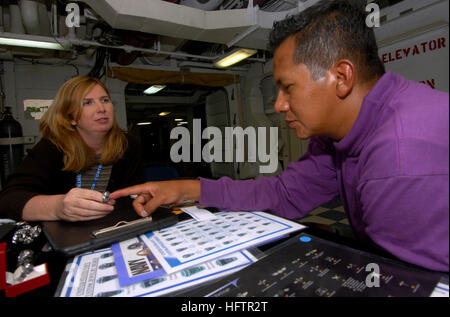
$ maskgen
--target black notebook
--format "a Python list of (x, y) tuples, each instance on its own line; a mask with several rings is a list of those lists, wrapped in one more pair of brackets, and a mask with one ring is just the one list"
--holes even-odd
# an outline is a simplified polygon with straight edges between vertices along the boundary
[(90, 221), (71, 222), (61, 221), (44, 221), (42, 224), (43, 230), (49, 242), (53, 249), (67, 256), (73, 256), (83, 252), (109, 246), (114, 243), (129, 239), (141, 234), (152, 231), (161, 229), (174, 224), (178, 222), (178, 217), (169, 209), (163, 208), (159, 208), (147, 218), (143, 218), (138, 215), (133, 208), (131, 199), (127, 197), (118, 199), (116, 202), (114, 211), (102, 218)]

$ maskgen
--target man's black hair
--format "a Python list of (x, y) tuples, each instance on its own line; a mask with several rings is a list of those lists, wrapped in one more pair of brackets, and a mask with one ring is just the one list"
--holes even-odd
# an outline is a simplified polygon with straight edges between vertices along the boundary
[(385, 71), (384, 66), (378, 55), (378, 49), (373, 28), (366, 26), (366, 19), (367, 15), (363, 6), (348, 0), (323, 0), (295, 15), (289, 16), (285, 19), (275, 23), (269, 37), (269, 47), (274, 53), (284, 40), (291, 36), (295, 36), (297, 49), (294, 55), (294, 63), (298, 64), (302, 63), (307, 66), (314, 81), (324, 76), (327, 70), (331, 67), (340, 59), (348, 59), (354, 63), (360, 76), (360, 81), (364, 82), (383, 75)]

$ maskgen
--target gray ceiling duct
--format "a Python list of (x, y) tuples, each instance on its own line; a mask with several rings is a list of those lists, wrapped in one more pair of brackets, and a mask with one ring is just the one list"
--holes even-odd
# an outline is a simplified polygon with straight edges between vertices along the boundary
[(208, 11), (214, 10), (218, 8), (224, 0), (180, 0), (179, 4), (203, 10)]
[(19, 5), (23, 24), (27, 34), (50, 36), (50, 21), (48, 13), (46, 7), (45, 3), (37, 1), (27, 0), (19, 0)]
[(259, 10), (258, 6), (249, 5), (246, 9), (207, 11), (186, 6), (158, 0), (81, 0), (88, 5), (111, 26), (116, 29), (132, 30), (183, 39), (238, 46), (257, 49), (266, 49), (268, 33), (272, 27), (274, 21), (282, 19), (293, 11), (275, 12), (267, 12)]

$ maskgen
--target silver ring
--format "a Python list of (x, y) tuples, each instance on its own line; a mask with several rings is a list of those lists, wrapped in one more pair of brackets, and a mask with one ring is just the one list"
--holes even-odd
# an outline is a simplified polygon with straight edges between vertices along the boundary
[(110, 193), (107, 191), (105, 191), (102, 196), (102, 201), (103, 203), (107, 203), (109, 200)]
[(25, 249), (20, 252), (17, 258), (17, 262), (19, 266), (27, 263), (31, 263), (33, 261), (34, 253), (33, 251), (29, 249)]
[(34, 268), (34, 266), (30, 263), (26, 263), (22, 265), (18, 267), (18, 268), (15, 272), (15, 276), (17, 273), (16, 280), (17, 282), (21, 282), (25, 280), (30, 273), (33, 272)]

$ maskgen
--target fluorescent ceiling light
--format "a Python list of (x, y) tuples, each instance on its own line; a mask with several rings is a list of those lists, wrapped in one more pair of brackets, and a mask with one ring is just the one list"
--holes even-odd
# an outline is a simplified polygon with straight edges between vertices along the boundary
[(238, 49), (240, 50), (235, 50), (230, 53), (229, 54), (218, 61), (214, 63), (214, 66), (222, 68), (228, 67), (241, 61), (255, 54), (258, 51), (251, 49)]
[(17, 34), (8, 33), (0, 33), (0, 45), (17, 46), (23, 47), (38, 48), (57, 50), (66, 50), (63, 46), (55, 40), (51, 38), (38, 36)]
[(149, 125), (153, 122), (140, 122), (138, 123), (136, 124), (138, 125)]
[(164, 85), (152, 85), (152, 86), (148, 88), (143, 92), (146, 94), (154, 94), (163, 89), (167, 86)]
[(176, 118), (173, 120), (178, 122), (179, 121), (183, 121), (183, 119), (181, 118)]
[(158, 116), (165, 116), (171, 113), (169, 112), (162, 112), (158, 114), (160, 115)]

